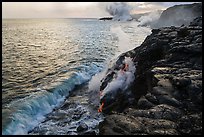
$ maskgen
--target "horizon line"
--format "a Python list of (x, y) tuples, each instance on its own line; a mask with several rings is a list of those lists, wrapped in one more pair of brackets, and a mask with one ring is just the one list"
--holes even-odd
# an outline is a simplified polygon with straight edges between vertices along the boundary
[(49, 17), (41, 18), (43, 17), (37, 18), (33, 17), (31, 18), (21, 17), (23, 18), (16, 17), (18, 18), (1, 18), (4, 19), (97, 19), (102, 17), (61, 17), (63, 18), (58, 17), (54, 18), (56, 17)]

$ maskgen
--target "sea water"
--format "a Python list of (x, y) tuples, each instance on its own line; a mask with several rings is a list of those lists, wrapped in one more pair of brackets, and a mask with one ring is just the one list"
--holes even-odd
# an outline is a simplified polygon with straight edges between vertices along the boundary
[[(104, 70), (106, 68), (109, 61), (121, 53), (132, 49), (140, 45), (148, 34), (150, 34), (150, 29), (145, 27), (137, 27), (138, 23), (134, 21), (128, 22), (106, 21), (100, 21), (97, 19), (3, 19), (2, 24), (2, 134), (26, 134), (42, 123), (46, 119), (47, 115), (53, 113), (53, 109), (60, 106), (68, 100), (71, 92), (75, 92), (76, 87), (89, 82), (93, 76)], [(83, 89), (80, 97), (85, 98), (86, 94), (83, 95)], [(86, 121), (90, 126), (92, 120)], [(77, 109), (80, 109), (80, 104), (78, 104)], [(56, 134), (60, 134), (60, 132), (55, 132)], [(51, 124), (50, 128), (54, 126)], [(82, 107), (88, 107), (88, 103), (87, 106)]]

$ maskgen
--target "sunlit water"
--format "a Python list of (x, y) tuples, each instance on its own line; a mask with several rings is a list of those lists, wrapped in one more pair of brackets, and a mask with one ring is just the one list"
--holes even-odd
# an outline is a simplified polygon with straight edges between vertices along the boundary
[(126, 22), (100, 21), (96, 19), (8, 19), (2, 21), (2, 134), (26, 134), (46, 118), (46, 114), (51, 113), (57, 106), (62, 105), (71, 92), (78, 86), (87, 82), (96, 74), (105, 69), (107, 62), (115, 56), (119, 55), (120, 53), (134, 48), (142, 43), (144, 39), (150, 32), (150, 28), (138, 27), (136, 22)]

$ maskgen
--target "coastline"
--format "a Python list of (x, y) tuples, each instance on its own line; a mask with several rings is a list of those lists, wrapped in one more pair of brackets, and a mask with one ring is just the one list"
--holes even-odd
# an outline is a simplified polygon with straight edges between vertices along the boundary
[(99, 134), (104, 135), (114, 135), (112, 134), (127, 135), (131, 134), (138, 135), (142, 134), (153, 135), (171, 135), (202, 134), (202, 16), (192, 21), (189, 26), (172, 27), (165, 27), (157, 29), (153, 29), (151, 34), (146, 37), (142, 45), (120, 55), (119, 58), (123, 56), (134, 58), (136, 66), (135, 80), (131, 88), (135, 99), (135, 103), (131, 105), (127, 105), (123, 100), (119, 100), (124, 104), (121, 112), (116, 111), (118, 106), (113, 107), (111, 112), (105, 113), (105, 120), (99, 124)]

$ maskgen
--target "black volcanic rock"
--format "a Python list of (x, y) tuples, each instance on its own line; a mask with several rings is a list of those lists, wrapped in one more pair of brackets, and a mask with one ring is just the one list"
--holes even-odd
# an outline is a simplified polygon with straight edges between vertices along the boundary
[(202, 15), (191, 22), (189, 26), (171, 27), (165, 27), (153, 30), (151, 35), (147, 36), (143, 43), (138, 47), (121, 55), (119, 59), (123, 56), (127, 56), (132, 57), (135, 64), (136, 70), (135, 76), (136, 78), (130, 90), (132, 90), (132, 95), (135, 99), (135, 103), (131, 105), (124, 105), (123, 111), (118, 111), (115, 108), (121, 107), (124, 102), (124, 99), (118, 100), (119, 104), (115, 104), (109, 111), (113, 110), (113, 113), (104, 113), (106, 118), (99, 126), (100, 134), (105, 135), (149, 135), (202, 135), (202, 24)]
[(104, 18), (99, 18), (99, 20), (112, 20), (114, 18), (110, 17), (102, 17)]
[(189, 26), (198, 26), (202, 27), (202, 16), (198, 16), (200, 17), (195, 18), (190, 24)]
[(81, 132), (87, 130), (88, 128), (88, 127), (85, 123), (81, 123), (77, 128), (77, 132)]

